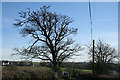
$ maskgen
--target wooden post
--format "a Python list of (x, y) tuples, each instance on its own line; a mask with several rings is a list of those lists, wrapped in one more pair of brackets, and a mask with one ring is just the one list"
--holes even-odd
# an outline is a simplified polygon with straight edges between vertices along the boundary
[(94, 48), (95, 40), (93, 40), (93, 52), (92, 61), (93, 63), (92, 72), (94, 76)]

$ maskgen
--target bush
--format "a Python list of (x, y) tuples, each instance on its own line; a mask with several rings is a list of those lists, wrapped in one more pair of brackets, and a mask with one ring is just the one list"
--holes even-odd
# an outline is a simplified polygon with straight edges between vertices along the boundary
[(109, 65), (106, 63), (101, 63), (103, 62), (99, 63), (96, 63), (94, 69), (95, 69), (95, 73), (99, 75), (100, 74), (108, 74), (109, 72)]

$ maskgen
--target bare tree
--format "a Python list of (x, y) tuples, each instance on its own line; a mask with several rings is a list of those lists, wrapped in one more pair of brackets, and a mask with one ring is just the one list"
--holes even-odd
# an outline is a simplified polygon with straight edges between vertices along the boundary
[(23, 12), (24, 11), (19, 12), (20, 16), (21, 19), (16, 19), (16, 23), (14, 23), (14, 26), (19, 27), (21, 29), (20, 34), (22, 34), (23, 37), (27, 37), (28, 36), (33, 38), (34, 40), (34, 42), (27, 48), (23, 48), (19, 49), (17, 48), (13, 49), (17, 52), (15, 54), (21, 55), (30, 58), (35, 58), (43, 60), (47, 60), (51, 62), (53, 69), (56, 78), (58, 74), (57, 73), (62, 62), (66, 59), (71, 57), (72, 56), (77, 55), (75, 54), (79, 52), (78, 51), (82, 50), (81, 46), (77, 45), (74, 45), (74, 41), (69, 37), (70, 35), (76, 33), (77, 31), (77, 29), (72, 27), (67, 26), (74, 21), (73, 20), (73, 19), (67, 16), (66, 16), (59, 14), (54, 13), (56, 12), (51, 12), (48, 10), (50, 6), (44, 6), (39, 9), (41, 10), (36, 11), (32, 11), (32, 13), (30, 9), (27, 10), (29, 11)]
[[(100, 40), (95, 44), (94, 49), (94, 61), (96, 65), (95, 64), (96, 68), (95, 66), (97, 72), (98, 70), (98, 73), (104, 73), (104, 71), (107, 72), (108, 70), (108, 64), (114, 61), (112, 60), (115, 59), (117, 56), (115, 48), (113, 48), (108, 44), (104, 42), (101, 40)], [(89, 48), (88, 46), (89, 50), (88, 54), (92, 55), (93, 53), (93, 47), (89, 46)]]
[[(105, 43), (101, 40), (100, 40), (95, 44), (94, 53), (94, 58), (95, 60), (93, 61), (98, 62), (102, 62), (109, 63), (113, 61), (114, 58), (115, 60), (116, 56), (116, 52), (115, 48), (112, 48), (109, 44)], [(91, 47), (89, 47), (89, 52), (88, 52), (91, 56), (93, 52), (93, 48)]]

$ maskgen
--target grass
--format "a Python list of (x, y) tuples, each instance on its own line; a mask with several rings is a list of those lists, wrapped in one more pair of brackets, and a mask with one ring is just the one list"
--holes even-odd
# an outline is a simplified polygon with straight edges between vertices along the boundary
[(28, 70), (32, 69), (41, 70), (50, 70), (50, 68), (46, 67), (42, 67), (30, 66), (18, 66), (17, 65), (18, 69), (23, 70), (27, 69), (25, 70), (29, 69)]
[(75, 69), (82, 73), (92, 73), (92, 70), (82, 69)]
[[(21, 79), (25, 78), (29, 78), (27, 79), (34, 78), (41, 78), (41, 80), (42, 80), (43, 77), (45, 79), (53, 77), (52, 73), (51, 68), (45, 67), (31, 66), (4, 66), (3, 65), (2, 70), (3, 68), (2, 73), (3, 71), (2, 75), (3, 79), (6, 78), (14, 78), (14, 76), (17, 76), (17, 78), (23, 78)], [(61, 68), (61, 71), (64, 72), (64, 71), (69, 72), (70, 76), (70, 79), (68, 80), (74, 80), (73, 77), (74, 79), (73, 75), (77, 77), (82, 77), (82, 76), (86, 78), (91, 77), (92, 70), (82, 69), (74, 69), (74, 70), (73, 72), (73, 68)], [(108, 77), (108, 75), (100, 75), (102, 76), (97, 76), (100, 77)], [(60, 78), (57, 80), (63, 80), (65, 79)], [(118, 76), (114, 76), (112, 77), (116, 77)], [(80, 76), (79, 74), (80, 72)], [(62, 76), (62, 73), (61, 74)]]
[[(82, 69), (74, 69), (78, 72), (83, 73), (92, 73), (92, 70)], [(68, 71), (68, 70), (67, 68), (61, 68), (61, 70), (62, 72), (67, 71)], [(71, 70), (73, 70), (73, 68), (69, 68), (70, 71)]]
[[(19, 69), (18, 70), (22, 71), (23, 70), (33, 70), (44, 71), (42, 70), (47, 71), (51, 71), (51, 68), (47, 67), (43, 67), (31, 66), (15, 66)], [(84, 73), (92, 73), (92, 70), (82, 69), (75, 69), (77, 72)], [(64, 72), (72, 71), (73, 69), (74, 68), (68, 68), (70, 69), (66, 68), (61, 68), (61, 71)], [(2, 69), (6, 67), (7, 66), (2, 66)], [(0, 65), (0, 67), (1, 67), (1, 66)]]
[[(34, 78), (32, 77), (37, 78), (50, 78), (54, 75), (52, 75), (52, 71), (51, 68), (45, 67), (31, 66), (17, 66), (11, 65), (13, 66), (3, 66), (2, 69), (3, 75), (2, 73), (4, 79), (5, 78), (14, 78), (14, 76), (17, 76), (18, 78), (22, 78), (20, 77), (25, 78)], [(91, 73), (92, 71), (91, 70), (81, 69), (75, 69), (76, 72), (74, 72), (78, 74), (75, 75), (78, 75), (80, 73)], [(65, 71), (70, 73), (70, 75), (71, 77), (74, 73), (73, 72), (73, 68), (61, 68), (61, 71), (64, 72)], [(62, 73), (61, 74), (62, 76)]]
[(45, 78), (52, 77), (52, 73), (50, 68), (44, 67), (29, 66), (15, 66), (11, 65), (13, 66), (4, 66), (2, 69), (2, 73), (3, 71), (2, 75), (4, 75), (1, 77), (6, 78), (14, 78), (14, 76), (16, 76), (20, 78)]
[(36, 66), (40, 66), (40, 63), (36, 62), (34, 62), (32, 63)]

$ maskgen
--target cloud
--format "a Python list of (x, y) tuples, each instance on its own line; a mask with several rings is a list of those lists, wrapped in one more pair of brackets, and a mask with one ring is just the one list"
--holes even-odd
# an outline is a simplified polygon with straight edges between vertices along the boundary
[(101, 39), (108, 43), (112, 46), (118, 46), (118, 32), (102, 32), (101, 34), (97, 33), (93, 36), (95, 36), (95, 39), (98, 39), (96, 40)]
[(10, 55), (14, 53), (12, 49), (6, 48), (8, 49), (5, 48), (3, 49), (2, 50), (2, 59), (5, 60), (20, 60), (19, 57), (20, 56), (14, 56), (16, 57)]
[(6, 23), (13, 23), (15, 21), (9, 18), (2, 18), (2, 21)]

